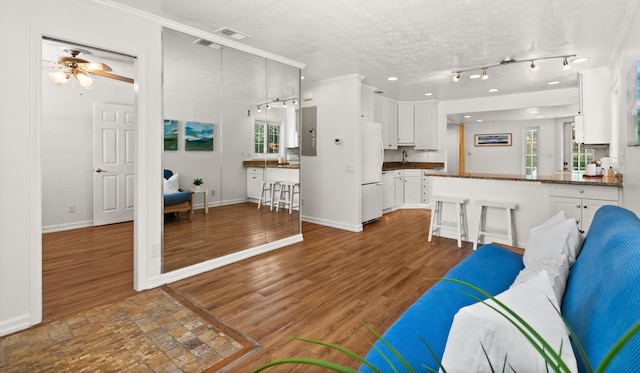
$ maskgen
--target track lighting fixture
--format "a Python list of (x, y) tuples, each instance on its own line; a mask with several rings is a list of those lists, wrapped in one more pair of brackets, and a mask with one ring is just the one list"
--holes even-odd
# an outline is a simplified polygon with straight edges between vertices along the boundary
[[(511, 64), (525, 62), (530, 63), (530, 66), (533, 71), (538, 71), (540, 67), (533, 62), (542, 60), (563, 58), (562, 69), (565, 70), (569, 70), (571, 66), (568, 59), (577, 55), (575, 54), (570, 55), (564, 55), (544, 57), (523, 60), (519, 61), (511, 58), (507, 58), (501, 61), (497, 64), (475, 68), (452, 71), (452, 81), (457, 82), (460, 80), (463, 73), (482, 71), (480, 76), (482, 80), (486, 80), (489, 78), (488, 69)], [(469, 76), (475, 78), (480, 74), (474, 73)]]
[(286, 100), (284, 100), (283, 103), (283, 107), (286, 108), (287, 107)]
[(257, 105), (257, 112), (261, 112), (261, 106), (259, 105)]
[[(257, 105), (259, 113), (262, 106), (269, 110), (273, 107), (277, 107), (287, 108), (287, 101), (291, 101), (292, 105), (297, 105), (298, 101), (297, 98), (289, 98), (282, 100), (278, 98), (274, 99)], [(281, 105), (276, 105), (274, 106), (274, 104), (283, 104), (280, 106)]]
[(271, 107), (268, 103), (266, 106), (267, 111), (268, 110), (272, 109), (271, 108)]

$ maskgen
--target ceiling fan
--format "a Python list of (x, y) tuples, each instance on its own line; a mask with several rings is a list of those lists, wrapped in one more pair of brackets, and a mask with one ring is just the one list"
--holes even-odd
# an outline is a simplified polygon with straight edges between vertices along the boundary
[(93, 87), (94, 83), (91, 75), (95, 75), (130, 83), (134, 83), (133, 79), (111, 73), (112, 68), (106, 64), (98, 62), (91, 62), (78, 56), (82, 54), (90, 54), (90, 52), (78, 48), (74, 49), (64, 49), (62, 50), (70, 55), (59, 57), (57, 62), (47, 61), (43, 61), (52, 64), (52, 68), (61, 69), (58, 71), (48, 73), (50, 80), (58, 85), (64, 85), (69, 82), (72, 75), (82, 87), (89, 89)]

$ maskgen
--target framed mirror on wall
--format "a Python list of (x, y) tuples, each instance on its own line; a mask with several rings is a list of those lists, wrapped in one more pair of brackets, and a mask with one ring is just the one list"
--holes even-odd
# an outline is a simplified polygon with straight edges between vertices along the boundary
[[(300, 69), (283, 64), (170, 29), (163, 28), (163, 97), (165, 136), (163, 156), (164, 219), (163, 232), (163, 272), (168, 272), (235, 253), (300, 234), (299, 193), (299, 163), (295, 157), (298, 132)], [(263, 193), (263, 182), (279, 179), (280, 183), (267, 184)], [(202, 185), (194, 185), (195, 179), (202, 179)], [(290, 188), (283, 182), (290, 182), (294, 187)], [(182, 191), (183, 201), (177, 197)]]

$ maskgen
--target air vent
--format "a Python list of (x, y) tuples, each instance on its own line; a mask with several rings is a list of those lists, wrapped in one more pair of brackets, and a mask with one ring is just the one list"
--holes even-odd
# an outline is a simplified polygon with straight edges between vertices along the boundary
[(205, 39), (199, 38), (192, 43), (208, 47), (215, 49), (220, 49), (220, 45), (211, 41)]
[(237, 40), (241, 40), (251, 37), (248, 35), (228, 27), (224, 27), (215, 31), (215, 32), (232, 38)]

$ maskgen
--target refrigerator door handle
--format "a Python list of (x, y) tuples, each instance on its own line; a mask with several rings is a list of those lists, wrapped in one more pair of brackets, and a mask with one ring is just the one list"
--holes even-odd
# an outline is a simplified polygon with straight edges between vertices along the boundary
[(384, 161), (384, 145), (382, 139), (382, 138), (379, 139), (380, 151), (380, 156), (381, 154), (380, 161), (380, 169), (382, 170), (383, 165)]

